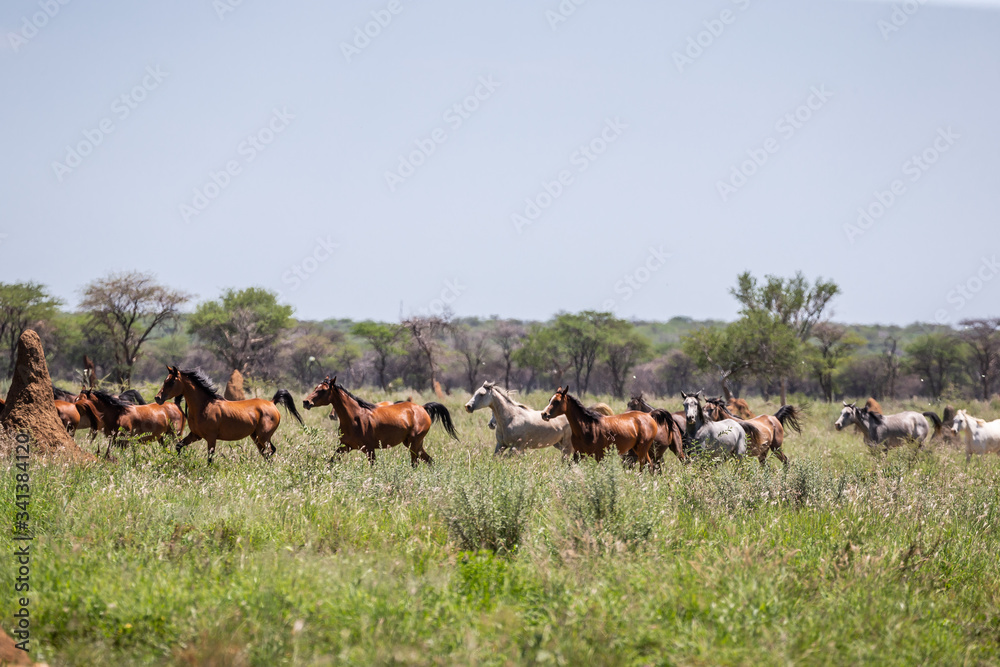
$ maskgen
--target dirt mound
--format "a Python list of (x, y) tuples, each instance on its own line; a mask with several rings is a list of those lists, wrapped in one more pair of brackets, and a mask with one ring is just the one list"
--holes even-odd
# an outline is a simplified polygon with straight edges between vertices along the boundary
[(243, 384), (243, 377), (239, 370), (234, 369), (231, 374), (225, 388), (224, 394), (224, 398), (231, 401), (242, 400), (246, 400)]
[(17, 648), (13, 639), (6, 634), (3, 630), (0, 630), (0, 664), (5, 665), (30, 665), (34, 664), (30, 658), (28, 653)]
[[(51, 382), (40, 339), (36, 332), (29, 329), (24, 332), (18, 341), (16, 364), (11, 386), (0, 419), (0, 426), (11, 436), (20, 433), (30, 434), (32, 441), (32, 454), (51, 455), (56, 454), (78, 460), (92, 460), (92, 456), (82, 451), (63, 426), (55, 407)], [(7, 456), (13, 454), (13, 438), (7, 437), (0, 446), (0, 454)]]

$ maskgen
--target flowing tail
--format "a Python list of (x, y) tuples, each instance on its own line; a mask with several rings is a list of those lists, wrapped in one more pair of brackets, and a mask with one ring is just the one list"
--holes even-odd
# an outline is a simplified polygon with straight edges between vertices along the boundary
[(934, 431), (932, 437), (941, 437), (942, 427), (943, 423), (941, 419), (935, 412), (931, 411), (927, 411), (922, 413), (925, 417), (930, 418), (934, 425)]
[(304, 424), (303, 420), (296, 408), (294, 399), (290, 393), (284, 389), (278, 389), (271, 401), (276, 405), (282, 405), (295, 417), (300, 424)]
[(445, 429), (451, 437), (457, 440), (458, 438), (449, 412), (445, 406), (436, 402), (430, 402), (422, 406), (429, 415), (433, 424), (438, 419), (440, 419)]
[(799, 418), (802, 414), (802, 410), (791, 405), (786, 404), (780, 407), (774, 416), (782, 424), (783, 428), (789, 428), (794, 429), (797, 433), (801, 434), (802, 430), (800, 425)]

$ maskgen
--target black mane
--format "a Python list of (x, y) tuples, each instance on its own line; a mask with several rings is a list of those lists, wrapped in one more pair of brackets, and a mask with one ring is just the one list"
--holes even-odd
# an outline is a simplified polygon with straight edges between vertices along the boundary
[(91, 390), (87, 393), (97, 397), (99, 401), (118, 411), (126, 410), (131, 404), (124, 402), (117, 397), (99, 390)]
[(353, 400), (358, 403), (359, 406), (366, 409), (373, 410), (378, 406), (353, 394), (340, 384), (335, 384), (334, 387), (342, 391)]
[(214, 382), (200, 369), (191, 369), (181, 370), (180, 373), (191, 381), (194, 385), (210, 395), (213, 399), (224, 400), (222, 396), (218, 393), (218, 389)]
[(567, 393), (566, 396), (567, 400), (573, 403), (579, 410), (582, 418), (581, 421), (591, 423), (600, 422), (602, 415), (586, 407), (574, 396)]

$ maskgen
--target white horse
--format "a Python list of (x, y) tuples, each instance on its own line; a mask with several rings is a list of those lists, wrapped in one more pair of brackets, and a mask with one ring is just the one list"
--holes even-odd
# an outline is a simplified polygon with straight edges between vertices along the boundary
[(1000, 453), (1000, 419), (989, 422), (971, 416), (964, 410), (958, 410), (952, 424), (951, 429), (953, 433), (958, 434), (965, 430), (966, 458), (967, 464), (971, 458), (972, 454)]
[(866, 434), (864, 443), (872, 448), (882, 444), (886, 450), (900, 446), (907, 440), (914, 440), (921, 446), (930, 433), (929, 416), (938, 427), (941, 419), (933, 412), (906, 411), (889, 415), (883, 415), (845, 402), (841, 414), (834, 424), (838, 431), (852, 422), (860, 426)]
[(746, 453), (746, 432), (745, 427), (755, 431), (758, 427), (749, 422), (733, 419), (725, 419), (712, 422), (701, 404), (701, 392), (694, 394), (681, 393), (687, 421), (688, 434), (692, 443), (692, 449), (702, 447), (712, 455), (727, 457), (732, 456), (743, 457)]
[(539, 449), (553, 445), (565, 455), (572, 455), (571, 432), (567, 417), (560, 416), (547, 421), (542, 420), (540, 411), (514, 401), (505, 390), (499, 387), (493, 382), (485, 382), (465, 405), (466, 410), (471, 413), (479, 409), (489, 407), (494, 415), (490, 422), (495, 424), (496, 446), (495, 455), (507, 450), (520, 453), (527, 449)]

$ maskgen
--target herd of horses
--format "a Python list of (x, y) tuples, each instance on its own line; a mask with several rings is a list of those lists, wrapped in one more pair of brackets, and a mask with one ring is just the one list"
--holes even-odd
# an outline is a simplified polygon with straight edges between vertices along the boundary
[[(553, 447), (577, 461), (583, 455), (599, 460), (614, 451), (628, 464), (659, 469), (668, 451), (685, 464), (693, 453), (715, 459), (755, 457), (764, 465), (769, 454), (789, 465), (782, 446), (788, 430), (801, 433), (801, 408), (784, 404), (772, 415), (754, 415), (745, 401), (732, 396), (706, 397), (703, 392), (681, 394), (684, 409), (673, 412), (650, 405), (641, 394), (631, 397), (625, 412), (616, 415), (605, 403), (587, 407), (565, 387), (559, 387), (541, 411), (519, 402), (495, 383), (486, 381), (464, 405), (468, 413), (487, 408), (493, 413), (489, 423), (496, 435), (496, 455)], [(168, 434), (177, 438), (176, 451), (204, 438), (211, 464), (218, 441), (253, 440), (262, 456), (268, 458), (276, 452), (272, 438), (280, 423), (279, 404), (303, 424), (290, 392), (280, 388), (271, 399), (225, 400), (205, 373), (168, 366), (166, 379), (150, 405), (134, 389), (117, 395), (86, 388), (76, 396), (54, 388), (57, 412), (69, 432), (91, 428), (91, 440), (100, 431), (108, 437), (107, 457), (113, 445), (125, 445), (124, 435), (164, 444)], [(433, 462), (423, 443), (432, 425), (439, 420), (450, 437), (458, 439), (449, 410), (437, 401), (419, 405), (409, 400), (374, 404), (358, 397), (327, 375), (302, 402), (305, 409), (330, 405), (330, 418), (339, 421), (340, 446), (337, 456), (360, 449), (373, 464), (377, 451), (403, 444), (409, 449), (412, 465)], [(937, 413), (908, 411), (887, 416), (873, 398), (862, 407), (846, 403), (834, 426), (838, 431), (853, 424), (869, 447), (887, 449), (912, 441), (922, 444), (932, 431), (939, 435), (945, 425)], [(988, 423), (959, 409), (951, 420), (951, 432), (965, 435), (967, 460), (975, 453), (1000, 452), (1000, 419)]]

